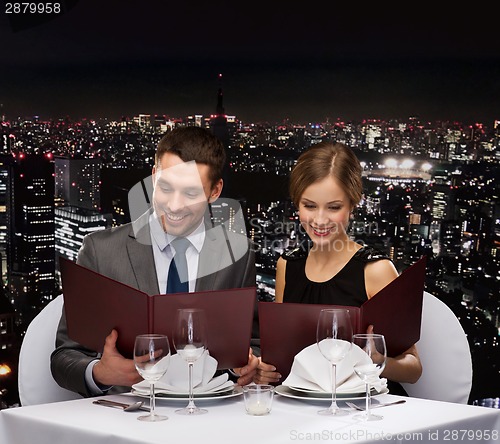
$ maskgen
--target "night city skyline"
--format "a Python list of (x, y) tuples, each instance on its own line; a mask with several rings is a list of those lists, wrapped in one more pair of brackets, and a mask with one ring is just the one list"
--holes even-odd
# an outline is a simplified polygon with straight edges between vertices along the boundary
[[(34, 258), (28, 262), (18, 257), (17, 263), (28, 269), (9, 272), (9, 254), (3, 256), (5, 295), (16, 308), (14, 338), (20, 338), (33, 316), (58, 292), (54, 267), (45, 274), (45, 282), (35, 279), (32, 295), (26, 292), (36, 257), (47, 263), (38, 247), (53, 248), (52, 257), (61, 255), (74, 260), (84, 233), (129, 221), (127, 196), (131, 187), (149, 175), (156, 143), (165, 131), (178, 125), (199, 125), (226, 131), (230, 171), (226, 188), (229, 195), (242, 203), (247, 224), (247, 232), (256, 247), (257, 285), (261, 300), (272, 300), (274, 269), (278, 255), (301, 239), (298, 221), (287, 195), (287, 178), (297, 156), (308, 146), (325, 138), (335, 139), (352, 146), (363, 165), (365, 196), (357, 210), (351, 233), (358, 242), (367, 243), (389, 254), (400, 272), (424, 254), (429, 258), (426, 288), (452, 308), (468, 335), (474, 362), (473, 399), (495, 395), (499, 373), (498, 335), (500, 307), (498, 297), (500, 212), (498, 203), (499, 127), (471, 126), (443, 122), (423, 123), (413, 118), (396, 121), (328, 122), (318, 125), (265, 125), (239, 121), (236, 116), (194, 114), (171, 119), (164, 116), (140, 115), (120, 120), (18, 120), (2, 122), (2, 177), (21, 177), (18, 183), (24, 204), (22, 211), (39, 224), (43, 220), (49, 222), (44, 232), (34, 231), (25, 224), (15, 230), (26, 230), (27, 244), (19, 244), (16, 249)], [(0, 194), (14, 212), (13, 202), (8, 193)], [(54, 196), (52, 210), (47, 207), (47, 193)], [(2, 234), (3, 249), (12, 242)], [(28, 184), (36, 193), (23, 191)], [(51, 290), (46, 279), (52, 279), (54, 284)], [(5, 169), (6, 162), (13, 165), (13, 170)], [(215, 217), (223, 208), (215, 207)], [(53, 211), (52, 223), (47, 211)], [(30, 237), (38, 241), (30, 246)]]
[[(325, 137), (351, 145), (363, 164), (365, 197), (357, 212), (351, 235), (390, 254), (400, 271), (422, 254), (429, 254), (427, 289), (451, 306), (469, 336), (475, 372), (471, 399), (500, 396), (499, 326), (500, 224), (498, 173), (500, 162), (500, 45), (491, 10), (478, 8), (465, 11), (414, 10), (410, 15), (368, 6), (361, 13), (339, 4), (328, 14), (320, 3), (303, 8), (255, 3), (239, 12), (235, 3), (223, 1), (194, 8), (193, 4), (150, 2), (110, 2), (63, 0), (63, 14), (54, 18), (0, 16), (3, 55), (0, 59), (0, 151), (9, 161), (0, 168), (0, 251), (8, 249), (7, 230), (2, 230), (10, 200), (3, 179), (22, 170), (33, 155), (49, 169), (45, 177), (32, 176), (46, 199), (48, 189), (56, 190), (50, 210), (54, 229), (46, 241), (58, 253), (72, 258), (83, 232), (128, 222), (127, 193), (133, 185), (150, 174), (156, 143), (164, 132), (177, 125), (198, 125), (214, 128), (222, 116), (231, 167), (225, 190), (244, 205), (249, 235), (258, 247), (258, 289), (263, 299), (272, 298), (273, 271), (278, 253), (291, 245), (289, 239), (297, 230), (294, 208), (287, 198), (287, 176), (301, 150)], [(20, 340), (30, 318), (53, 296), (49, 290), (42, 298), (17, 301), (15, 340)], [(4, 287), (6, 298), (13, 301), (24, 275), (17, 270), (17, 285)], [(4, 285), (9, 278), (7, 254), (1, 255)], [(217, 100), (223, 92), (224, 113), (217, 116)], [(57, 280), (54, 269), (48, 279)]]

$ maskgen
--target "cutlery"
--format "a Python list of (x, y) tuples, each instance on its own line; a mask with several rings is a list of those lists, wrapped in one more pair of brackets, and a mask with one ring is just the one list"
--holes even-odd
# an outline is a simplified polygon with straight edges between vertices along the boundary
[[(394, 405), (406, 403), (406, 400), (399, 400), (397, 401), (385, 403), (377, 404), (371, 406), (371, 409), (376, 408)], [(346, 404), (350, 407), (356, 409), (356, 410), (365, 411), (365, 408), (359, 406), (351, 402), (346, 402)]]
[(108, 400), (103, 399), (93, 400), (94, 404), (116, 408), (120, 408), (124, 411), (130, 412), (140, 410), (146, 411), (150, 411), (149, 407), (143, 406), (143, 402), (139, 401), (131, 404), (129, 404)]

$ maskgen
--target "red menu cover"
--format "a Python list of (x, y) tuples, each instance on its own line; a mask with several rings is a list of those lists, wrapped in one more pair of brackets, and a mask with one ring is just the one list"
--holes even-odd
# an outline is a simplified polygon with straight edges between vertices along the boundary
[(370, 324), (374, 324), (374, 332), (385, 336), (389, 356), (397, 356), (419, 340), (426, 266), (426, 257), (422, 258), (408, 268), (399, 276), (362, 305), (358, 307), (317, 304), (287, 303), (259, 302), (258, 306), (259, 314), (261, 355), (264, 362), (275, 365), (284, 378), (289, 374), (295, 355), (304, 348), (316, 342), (316, 329), (319, 312), (325, 308), (349, 308), (354, 333), (364, 333)]
[[(205, 309), (207, 320), (209, 354), (217, 360), (219, 369), (240, 367), (247, 364), (250, 344), (256, 292), (255, 287), (185, 293), (149, 295), (139, 290), (109, 278), (67, 259), (60, 258), (60, 267), (68, 334), (71, 339), (92, 350), (102, 352), (106, 336), (115, 328), (118, 332), (117, 348), (125, 357), (132, 358), (135, 337), (139, 334), (152, 333), (166, 334), (171, 339), (173, 331), (175, 315), (178, 308), (200, 308)], [(176, 351), (171, 341), (172, 352)]]

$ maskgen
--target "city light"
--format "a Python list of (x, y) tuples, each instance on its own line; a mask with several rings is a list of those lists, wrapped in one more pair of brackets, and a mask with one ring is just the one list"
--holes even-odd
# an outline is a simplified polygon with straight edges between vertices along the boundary
[(387, 168), (397, 168), (398, 164), (397, 160), (393, 158), (390, 158), (386, 160), (384, 164)]
[(401, 164), (400, 167), (403, 169), (411, 169), (414, 167), (415, 163), (413, 160), (409, 159), (405, 159)]
[(11, 372), (11, 368), (6, 364), (1, 364), (0, 367), (0, 376), (5, 376), (10, 374)]

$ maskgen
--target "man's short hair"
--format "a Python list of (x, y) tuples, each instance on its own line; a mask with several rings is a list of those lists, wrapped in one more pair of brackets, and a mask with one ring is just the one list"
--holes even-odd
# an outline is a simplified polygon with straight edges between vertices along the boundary
[(157, 168), (161, 168), (160, 161), (163, 155), (168, 152), (175, 154), (184, 162), (194, 161), (197, 163), (204, 164), (209, 166), (209, 177), (212, 187), (222, 177), (226, 159), (226, 152), (223, 144), (211, 131), (200, 127), (191, 126), (187, 127), (178, 127), (166, 133), (162, 138), (158, 144), (155, 156), (155, 164)]

